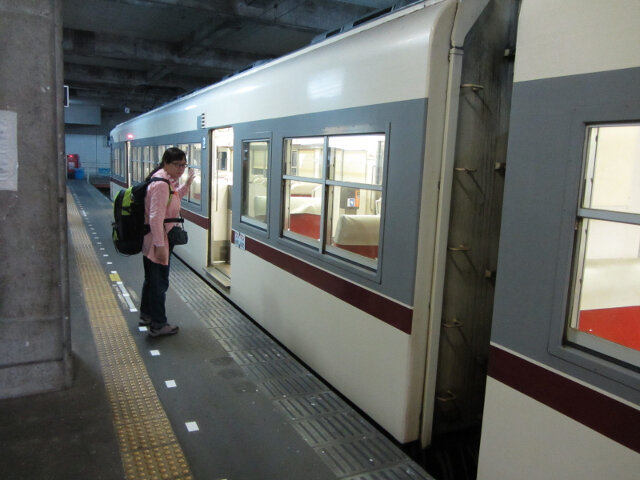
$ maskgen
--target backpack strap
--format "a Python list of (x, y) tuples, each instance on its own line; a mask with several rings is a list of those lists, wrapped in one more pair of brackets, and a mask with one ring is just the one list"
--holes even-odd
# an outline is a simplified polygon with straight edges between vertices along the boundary
[[(149, 179), (149, 183), (156, 181), (162, 181), (166, 183), (169, 187), (169, 199), (167, 204), (167, 208), (168, 207), (172, 200), (174, 192), (171, 187), (171, 183), (167, 179), (159, 177), (152, 177)], [(166, 224), (167, 220), (165, 220)]]
[(165, 182), (169, 186), (170, 196), (174, 193), (172, 189), (171, 188), (171, 183), (167, 179), (159, 177), (151, 177), (149, 180), (150, 183), (156, 181), (161, 181)]

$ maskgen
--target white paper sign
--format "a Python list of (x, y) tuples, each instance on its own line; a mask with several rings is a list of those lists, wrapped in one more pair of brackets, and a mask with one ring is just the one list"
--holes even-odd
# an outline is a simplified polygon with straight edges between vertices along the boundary
[(18, 160), (17, 149), (17, 112), (0, 110), (0, 190), (4, 190), (17, 191)]

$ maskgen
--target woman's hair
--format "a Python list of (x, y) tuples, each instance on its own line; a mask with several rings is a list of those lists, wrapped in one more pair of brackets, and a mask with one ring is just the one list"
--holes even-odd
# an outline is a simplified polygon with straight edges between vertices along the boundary
[(160, 165), (163, 166), (170, 163), (182, 160), (187, 158), (185, 152), (178, 148), (174, 147), (171, 147), (164, 151)]
[(182, 160), (186, 160), (186, 156), (185, 152), (180, 149), (176, 147), (171, 147), (164, 151), (161, 161), (150, 173), (145, 180), (146, 181), (150, 179), (153, 175), (165, 165), (173, 162)]

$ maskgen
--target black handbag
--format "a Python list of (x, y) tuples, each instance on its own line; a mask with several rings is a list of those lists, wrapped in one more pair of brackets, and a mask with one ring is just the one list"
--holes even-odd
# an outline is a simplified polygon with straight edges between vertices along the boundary
[(188, 235), (181, 224), (185, 220), (181, 218), (179, 219), (166, 219), (165, 222), (170, 221), (174, 221), (179, 220), (181, 225), (176, 225), (167, 233), (168, 241), (171, 246), (184, 245), (188, 243)]

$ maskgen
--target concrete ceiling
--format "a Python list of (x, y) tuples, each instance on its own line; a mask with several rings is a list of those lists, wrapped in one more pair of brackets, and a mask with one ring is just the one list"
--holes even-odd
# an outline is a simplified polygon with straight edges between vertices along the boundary
[(211, 84), (258, 61), (273, 59), (307, 45), (316, 37), (389, 7), (405, 5), (412, 1), (386, 0), (63, 0), (63, 44), (65, 85), (69, 85), (71, 103), (99, 104), (104, 112), (123, 112), (126, 108), (133, 114), (147, 111), (194, 90)]

